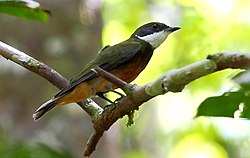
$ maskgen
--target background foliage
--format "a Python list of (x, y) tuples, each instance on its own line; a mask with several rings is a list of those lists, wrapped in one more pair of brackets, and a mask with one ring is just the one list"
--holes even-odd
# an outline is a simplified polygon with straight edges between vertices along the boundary
[[(69, 79), (80, 71), (82, 67), (92, 59), (103, 45), (114, 44), (126, 39), (139, 26), (149, 21), (160, 21), (172, 25), (178, 25), (183, 28), (170, 36), (167, 40), (155, 53), (147, 68), (133, 83), (142, 85), (156, 78), (164, 72), (171, 69), (178, 68), (205, 58), (208, 54), (229, 51), (244, 51), (249, 52), (249, 35), (250, 25), (249, 12), (250, 2), (246, 0), (225, 0), (217, 1), (205, 0), (201, 1), (195, 0), (153, 0), (149, 1), (117, 0), (76, 0), (72, 1), (62, 0), (51, 1), (45, 0), (40, 2), (41, 7), (51, 11), (52, 15), (46, 23), (22, 19), (4, 14), (0, 14), (0, 36), (1, 40), (23, 51), (48, 64)], [(212, 117), (201, 117), (195, 118), (197, 107), (202, 103), (208, 106), (200, 106), (197, 114), (215, 116), (229, 116), (233, 117), (240, 113), (244, 117), (249, 117), (249, 112), (241, 113), (242, 102), (247, 103), (249, 99), (246, 90), (242, 94), (241, 87), (229, 79), (240, 71), (234, 70), (225, 70), (205, 77), (193, 82), (181, 93), (176, 94), (170, 93), (156, 98), (142, 106), (136, 114), (136, 124), (131, 128), (125, 127), (126, 119), (120, 120), (109, 130), (99, 144), (93, 157), (139, 157), (143, 158), (154, 157), (182, 158), (197, 157), (226, 158), (234, 157), (243, 158), (249, 157), (250, 153), (248, 149), (250, 145), (250, 125), (248, 120), (240, 119)], [(31, 117), (37, 107), (52, 96), (57, 90), (45, 80), (0, 57), (0, 137), (1, 141), (0, 148), (0, 157), (81, 157), (85, 143), (92, 130), (90, 118), (75, 104), (54, 109), (39, 122), (34, 124)], [(213, 96), (222, 96), (210, 98), (203, 102), (206, 98)]]

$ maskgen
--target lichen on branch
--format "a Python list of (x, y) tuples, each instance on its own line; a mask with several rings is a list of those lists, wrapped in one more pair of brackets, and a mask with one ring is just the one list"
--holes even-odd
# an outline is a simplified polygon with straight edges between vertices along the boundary
[[(94, 131), (87, 143), (84, 155), (89, 157), (95, 149), (98, 142), (103, 135), (103, 133), (109, 129), (117, 120), (137, 109), (146, 102), (154, 97), (170, 92), (180, 92), (191, 82), (202, 77), (215, 72), (218, 71), (230, 68), (237, 69), (244, 69), (250, 67), (250, 53), (227, 52), (225, 53), (219, 53), (210, 55), (205, 59), (183, 67), (178, 69), (168, 71), (158, 78), (151, 82), (143, 86), (138, 86), (125, 83), (111, 74), (101, 69), (96, 69), (107, 74), (105, 75), (98, 73), (104, 78), (110, 82), (117, 85), (123, 89), (127, 95), (116, 102), (103, 109), (98, 105), (90, 100), (86, 100), (78, 104), (87, 112), (92, 119)], [(68, 80), (63, 77), (56, 71), (45, 64), (14, 48), (0, 41), (0, 54), (5, 58), (14, 62), (39, 75), (47, 80), (58, 88), (62, 88), (68, 84)]]

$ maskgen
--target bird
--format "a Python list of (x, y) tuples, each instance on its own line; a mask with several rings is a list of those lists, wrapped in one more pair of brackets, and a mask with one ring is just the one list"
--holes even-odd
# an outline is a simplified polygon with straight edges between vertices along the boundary
[(54, 97), (43, 104), (34, 112), (33, 117), (34, 121), (38, 120), (46, 113), (53, 108), (58, 105), (62, 105), (81, 101), (97, 95), (103, 98), (103, 94), (112, 91), (117, 88), (119, 88), (103, 78), (93, 71), (94, 68), (98, 66), (102, 69), (114, 75), (120, 79), (128, 83), (132, 82), (145, 68), (152, 56), (155, 49), (160, 46), (171, 33), (181, 28), (176, 26), (171, 27), (163, 23), (157, 22), (150, 22), (143, 25), (136, 29), (134, 33), (126, 40), (120, 43), (116, 44), (112, 46), (106, 46), (101, 49), (94, 60), (87, 64), (78, 75), (70, 80), (69, 84), (63, 88), (57, 93), (54, 96)]

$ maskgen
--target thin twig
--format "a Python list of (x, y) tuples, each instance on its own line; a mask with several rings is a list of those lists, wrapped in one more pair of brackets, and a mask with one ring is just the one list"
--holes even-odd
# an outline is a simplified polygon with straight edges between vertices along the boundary
[[(132, 87), (129, 87), (130, 91), (126, 96), (119, 100), (116, 104), (112, 104), (104, 110), (97, 105), (88, 104), (83, 106), (85, 111), (91, 116), (93, 123), (94, 128), (94, 132), (91, 136), (87, 144), (85, 151), (85, 156), (90, 156), (95, 149), (98, 142), (102, 136), (104, 132), (108, 130), (118, 119), (128, 114), (132, 111), (137, 109), (145, 102), (158, 95), (164, 94), (170, 91), (173, 92), (179, 92), (183, 90), (186, 85), (195, 80), (202, 77), (215, 72), (229, 68), (245, 69), (250, 67), (250, 53), (245, 53), (229, 52), (227, 53), (221, 53), (207, 56), (207, 59), (191, 64), (179, 69), (173, 70), (167, 72), (157, 79), (141, 87), (133, 85)], [(22, 66), (46, 79), (51, 83), (57, 87), (61, 88), (67, 85), (69, 82), (58, 73), (54, 70), (43, 63), (10, 46), (0, 42), (0, 55)], [(123, 88), (128, 86), (129, 84), (124, 83), (118, 79), (108, 73), (107, 74), (102, 76), (112, 83), (118, 85)], [(105, 74), (101, 69), (97, 68), (96, 71), (99, 71), (99, 74)], [(85, 103), (89, 103), (87, 100)]]
[(113, 84), (120, 88), (128, 95), (131, 93), (131, 87), (132, 89), (133, 85), (131, 85), (122, 80), (110, 73), (104, 70), (97, 66), (94, 70), (95, 71), (96, 71), (98, 75), (102, 77)]
[[(206, 59), (200, 61), (186, 66), (182, 68), (168, 71), (160, 77), (153, 81), (143, 86), (135, 86), (132, 90), (131, 94), (124, 97), (115, 104), (110, 105), (101, 115), (94, 123), (95, 132), (91, 135), (91, 139), (89, 139), (87, 146), (85, 150), (84, 156), (90, 156), (95, 149), (98, 142), (97, 142), (103, 134), (106, 131), (120, 118), (128, 114), (132, 111), (138, 109), (141, 105), (157, 95), (161, 95), (166, 93), (170, 91), (173, 92), (179, 92), (183, 90), (186, 85), (195, 80), (202, 77), (215, 72), (229, 68), (243, 69), (250, 66), (250, 53), (233, 53), (222, 53), (211, 55)], [(111, 80), (108, 81), (112, 82)]]

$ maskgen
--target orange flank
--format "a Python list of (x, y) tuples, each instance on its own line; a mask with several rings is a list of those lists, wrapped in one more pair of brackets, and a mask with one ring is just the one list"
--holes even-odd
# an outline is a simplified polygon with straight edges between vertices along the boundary
[(143, 70), (145, 68), (153, 54), (154, 50), (164, 42), (168, 35), (177, 30), (181, 27), (170, 27), (162, 23), (156, 22), (150, 22), (136, 29), (134, 33), (130, 37), (130, 38), (118, 44), (112, 46), (108, 46), (103, 48), (95, 59), (85, 66), (81, 72), (77, 77), (72, 79), (69, 85), (59, 91), (54, 97), (43, 104), (37, 109), (33, 115), (34, 120), (37, 120), (47, 112), (59, 104), (64, 104), (76, 102), (79, 102), (97, 94), (98, 95), (105, 99), (102, 94), (114, 90), (118, 87), (101, 77), (95, 74), (90, 70), (98, 66), (105, 70), (114, 75), (120, 79), (128, 83), (132, 82)]
[[(64, 96), (58, 100), (59, 105), (60, 104), (64, 104), (76, 102), (79, 102), (92, 96), (96, 94), (96, 92), (104, 92), (108, 91), (108, 87), (109, 89), (112, 87), (109, 82), (104, 79), (100, 77), (96, 77), (98, 78), (95, 78), (86, 82), (84, 82), (75, 87), (73, 91)], [(110, 86), (106, 86), (109, 85), (110, 85)]]

